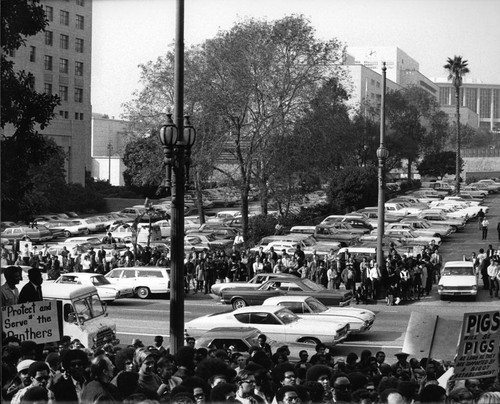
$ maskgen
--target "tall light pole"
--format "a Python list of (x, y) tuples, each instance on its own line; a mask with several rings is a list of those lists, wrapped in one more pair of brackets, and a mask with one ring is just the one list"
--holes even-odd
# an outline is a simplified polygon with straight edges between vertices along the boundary
[(185, 116), (183, 122), (184, 82), (184, 0), (177, 0), (176, 6), (176, 29), (174, 83), (174, 122), (170, 113), (166, 125), (162, 126), (158, 135), (164, 151), (166, 168), (166, 179), (165, 184), (171, 191), (171, 251), (170, 292), (170, 353), (175, 354), (184, 344), (184, 202), (186, 177), (189, 177), (190, 154), (191, 148), (195, 141), (196, 131), (189, 121), (189, 117)]
[(385, 147), (384, 143), (385, 133), (385, 104), (386, 82), (386, 65), (384, 61), (382, 69), (382, 86), (381, 103), (380, 126), (380, 145), (376, 152), (378, 160), (378, 217), (377, 240), (377, 265), (381, 272), (384, 268), (385, 265), (383, 247), (383, 243), (385, 216), (385, 201), (384, 190), (385, 162), (389, 155), (389, 151)]
[(111, 141), (110, 140), (107, 146), (108, 154), (108, 181), (111, 185), (111, 156), (113, 151), (113, 147), (111, 143)]

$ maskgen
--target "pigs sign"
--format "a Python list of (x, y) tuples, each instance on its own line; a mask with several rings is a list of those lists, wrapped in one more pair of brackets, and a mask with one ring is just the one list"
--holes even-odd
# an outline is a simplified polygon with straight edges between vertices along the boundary
[(499, 365), (498, 359), (499, 354), (500, 336), (500, 311), (488, 311), (490, 312), (470, 313), (465, 313), (458, 347), (454, 373), (456, 379), (482, 378), (493, 377), (497, 376)]

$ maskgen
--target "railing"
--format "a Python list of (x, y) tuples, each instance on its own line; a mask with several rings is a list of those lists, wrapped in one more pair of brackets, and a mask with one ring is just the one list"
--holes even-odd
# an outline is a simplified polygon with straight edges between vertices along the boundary
[(500, 157), (500, 148), (480, 148), (476, 149), (464, 149), (461, 151), (461, 155), (463, 158), (470, 157)]

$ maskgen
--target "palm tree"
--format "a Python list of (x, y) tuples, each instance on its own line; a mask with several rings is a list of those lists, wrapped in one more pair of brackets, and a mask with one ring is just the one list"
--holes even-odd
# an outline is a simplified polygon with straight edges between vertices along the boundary
[(457, 140), (456, 147), (456, 192), (459, 193), (460, 191), (461, 152), (460, 117), (460, 88), (462, 84), (464, 75), (469, 73), (468, 65), (468, 61), (463, 60), (461, 56), (454, 56), (454, 58), (447, 58), (447, 64), (443, 67), (449, 71), (448, 80), (451, 80), (454, 87), (455, 87), (456, 121)]

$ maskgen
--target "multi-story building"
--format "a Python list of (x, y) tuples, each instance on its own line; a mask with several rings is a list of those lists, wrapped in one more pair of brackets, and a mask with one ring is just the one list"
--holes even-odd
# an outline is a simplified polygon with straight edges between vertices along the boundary
[[(37, 92), (56, 94), (61, 98), (61, 104), (55, 109), (56, 117), (41, 133), (54, 140), (67, 154), (66, 169), (68, 182), (85, 184), (85, 169), (90, 170), (91, 162), (90, 152), (91, 134), (91, 72), (92, 28), (92, 0), (40, 0), (49, 23), (45, 30), (34, 36), (28, 37), (25, 44), (9, 56), (15, 63), (14, 70), (23, 70), (32, 73), (34, 77), (34, 87)], [(6, 127), (4, 132), (7, 136), (14, 131), (12, 127)]]
[(108, 180), (112, 185), (119, 186), (124, 185), (123, 173), (126, 168), (121, 157), (124, 151), (128, 138), (127, 139), (128, 130), (127, 132), (128, 121), (114, 119), (114, 117), (110, 118), (106, 115), (102, 114), (92, 113), (92, 136), (91, 155), (92, 159), (91, 172), (92, 177), (101, 180)]
[[(500, 84), (485, 84), (469, 78), (465, 77), (462, 84), (459, 95), (461, 111), (467, 108), (475, 114), (477, 114), (477, 127), (492, 131), (496, 133), (500, 133)], [(455, 89), (450, 81), (443, 78), (439, 78), (434, 80), (439, 88), (439, 102), (443, 108), (447, 108), (454, 113), (456, 104), (455, 93)]]

